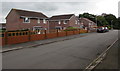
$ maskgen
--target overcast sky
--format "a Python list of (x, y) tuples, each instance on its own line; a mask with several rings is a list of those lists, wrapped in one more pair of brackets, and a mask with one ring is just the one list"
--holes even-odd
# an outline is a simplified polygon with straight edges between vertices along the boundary
[[(33, 0), (17, 0), (19, 1), (15, 0), (2, 0), (0, 4), (0, 8), (1, 7), (3, 8), (1, 9), (0, 10), (1, 11), (3, 12), (0, 12), (0, 22), (5, 22), (5, 19), (4, 19), (12, 8), (27, 10), (41, 12), (48, 16), (49, 17), (53, 16), (51, 15), (67, 14), (73, 14), (77, 15), (81, 13), (87, 12), (92, 14), (99, 15), (103, 13), (107, 13), (108, 14), (110, 13), (116, 15), (117, 18), (118, 16), (118, 4), (119, 0), (59, 0), (61, 1), (55, 0), (35, 0), (33, 3)], [(119, 5), (120, 7), (120, 2)], [(120, 17), (120, 14), (119, 15)]]

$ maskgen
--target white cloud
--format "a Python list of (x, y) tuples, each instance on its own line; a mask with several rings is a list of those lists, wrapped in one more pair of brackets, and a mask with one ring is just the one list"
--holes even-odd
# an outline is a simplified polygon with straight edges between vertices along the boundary
[(103, 13), (103, 12), (107, 13), (111, 13), (117, 16), (118, 16), (118, 1), (116, 0), (117, 1), (113, 0), (106, 0), (102, 1), (98, 3), (96, 3), (97, 8), (98, 8), (96, 12), (99, 13)]
[(118, 17), (120, 17), (120, 2), (119, 0), (118, 7)]
[(101, 0), (34, 0), (36, 1), (32, 0), (2, 0), (2, 2), (99, 2)]
[(59, 0), (61, 1), (55, 0), (35, 0), (37, 1), (31, 0), (2, 0), (3, 7), (2, 8), (2, 13), (0, 13), (1, 16), (1, 14), (4, 15), (0, 17), (1, 20), (5, 22), (5, 19), (3, 19), (7, 16), (8, 12), (12, 9), (10, 8), (15, 8), (29, 10), (35, 11), (42, 12), (48, 16), (50, 16), (58, 14), (62, 14), (73, 13), (77, 15), (80, 13), (88, 12), (89, 13), (95, 14), (110, 13), (115, 15), (118, 16), (118, 0)]

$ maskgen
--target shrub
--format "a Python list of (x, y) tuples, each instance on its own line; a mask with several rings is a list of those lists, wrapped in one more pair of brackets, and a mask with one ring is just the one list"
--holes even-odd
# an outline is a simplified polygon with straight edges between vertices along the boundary
[(78, 30), (78, 28), (76, 27), (69, 27), (64, 30), (65, 31), (71, 31)]

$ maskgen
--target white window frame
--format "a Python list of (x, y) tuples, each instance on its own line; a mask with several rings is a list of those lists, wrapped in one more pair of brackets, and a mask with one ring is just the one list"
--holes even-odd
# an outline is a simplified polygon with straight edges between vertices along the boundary
[(38, 17), (38, 24), (40, 24), (40, 19)]
[(44, 28), (44, 30), (47, 30), (47, 28)]
[[(30, 19), (31, 18), (25, 17), (23, 20), (23, 24), (24, 23), (30, 23)], [(26, 18), (29, 20), (28, 22), (25, 21)]]
[(67, 22), (68, 21), (64, 20), (64, 24), (67, 24)]
[(43, 23), (46, 24), (46, 19), (43, 19)]
[(58, 21), (58, 24), (61, 24), (61, 21)]
[(77, 20), (75, 20), (75, 24), (77, 24)]

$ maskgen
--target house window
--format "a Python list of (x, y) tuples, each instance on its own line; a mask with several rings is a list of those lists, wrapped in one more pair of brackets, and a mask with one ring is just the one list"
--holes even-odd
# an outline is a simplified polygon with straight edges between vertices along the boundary
[(44, 30), (47, 30), (47, 28), (44, 28)]
[(38, 25), (40, 23), (40, 19), (38, 19)]
[(24, 17), (24, 23), (30, 23), (30, 18), (26, 17), (25, 19)]
[(46, 24), (46, 20), (44, 19), (43, 18), (43, 23)]
[(75, 24), (77, 24), (77, 20), (75, 20)]
[(65, 19), (64, 24), (67, 24), (67, 21)]
[(59, 22), (58, 20), (58, 24), (61, 24), (60, 20)]
[(92, 25), (92, 23), (89, 23), (89, 25)]

